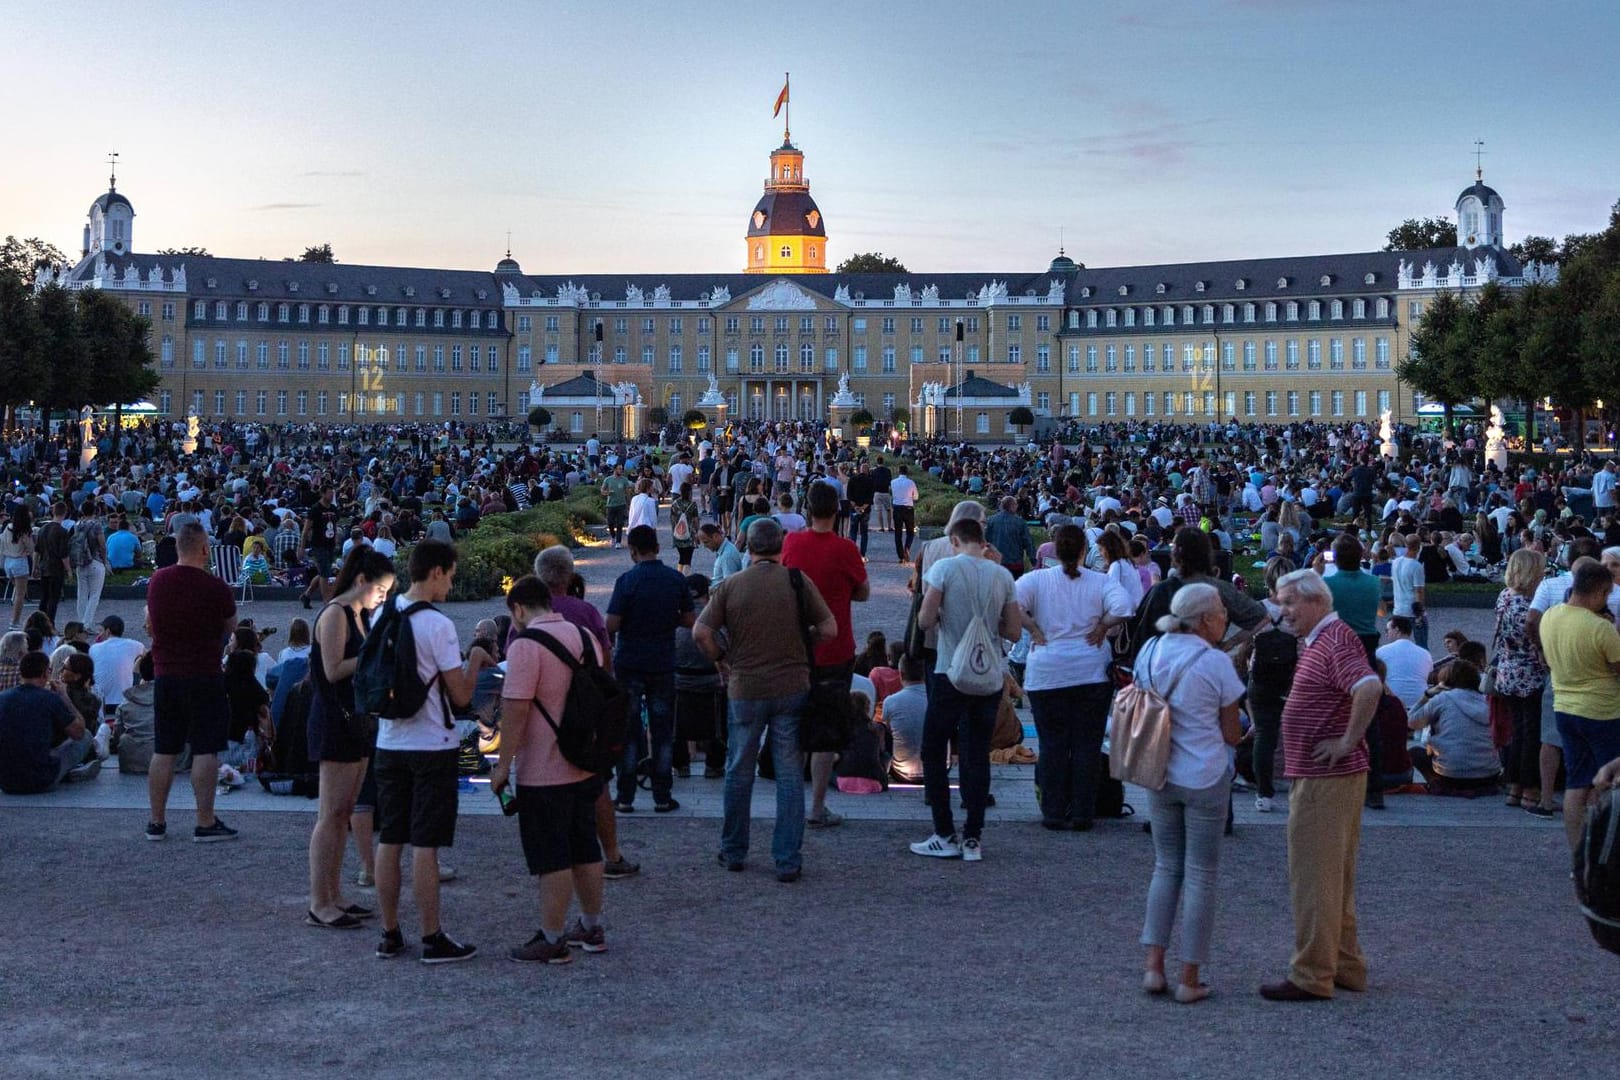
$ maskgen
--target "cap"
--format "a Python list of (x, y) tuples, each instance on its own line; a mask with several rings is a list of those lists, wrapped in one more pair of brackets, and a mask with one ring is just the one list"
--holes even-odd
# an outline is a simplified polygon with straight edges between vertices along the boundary
[(121, 636), (125, 628), (124, 620), (119, 616), (115, 614), (111, 614), (104, 617), (100, 624), (100, 626), (116, 636)]

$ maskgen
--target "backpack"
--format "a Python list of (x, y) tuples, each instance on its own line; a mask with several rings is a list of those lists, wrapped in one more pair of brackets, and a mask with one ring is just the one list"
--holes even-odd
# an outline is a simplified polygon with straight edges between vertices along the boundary
[(283, 702), (274, 737), (261, 747), (257, 777), (266, 792), (279, 795), (300, 795), (310, 798), (318, 797), (319, 779), (318, 763), (311, 761), (308, 749), (308, 718), (314, 703), (314, 686), (307, 674), (292, 685)]
[(561, 718), (553, 718), (537, 697), (534, 702), (555, 735), (560, 753), (570, 763), (583, 770), (600, 773), (614, 766), (622, 756), (626, 741), (628, 697), (616, 681), (598, 662), (595, 651), (585, 640), (586, 631), (579, 629), (581, 654), (577, 658), (555, 637), (540, 630), (526, 629), (516, 636), (540, 644), (568, 666), (571, 676)]
[(685, 512), (674, 512), (671, 530), (673, 540), (679, 544), (683, 544), (691, 539), (691, 529)]
[(1578, 902), (1594, 938), (1601, 947), (1620, 954), (1620, 793), (1608, 789), (1591, 804), (1576, 855), (1575, 879)]
[(440, 672), (425, 682), (421, 677), (418, 665), (418, 653), (410, 616), (424, 609), (436, 609), (428, 601), (416, 601), (402, 610), (391, 600), (385, 604), (381, 615), (362, 645), (353, 679), (356, 711), (362, 714), (397, 720), (411, 717), (421, 710), (427, 702), (434, 684), (438, 683), (444, 707), (444, 726), (453, 730), (454, 724)]
[(87, 538), (83, 529), (75, 528), (71, 534), (69, 545), (69, 562), (76, 569), (87, 567), (91, 561)]
[(1003, 658), (999, 641), (992, 633), (985, 620), (980, 603), (976, 608), (968, 627), (953, 651), (945, 675), (960, 693), (977, 696), (984, 696), (1001, 693), (1003, 686)]
[(1250, 675), (1251, 693), (1263, 700), (1275, 702), (1284, 700), (1292, 683), (1298, 659), (1298, 638), (1282, 629), (1277, 621), (1273, 620), (1270, 627), (1254, 635)]

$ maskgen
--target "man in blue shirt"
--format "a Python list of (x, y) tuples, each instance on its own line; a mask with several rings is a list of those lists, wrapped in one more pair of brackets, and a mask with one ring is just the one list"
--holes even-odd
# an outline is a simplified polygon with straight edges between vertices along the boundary
[(1035, 548), (1026, 522), (1017, 513), (1017, 500), (1007, 495), (1000, 500), (999, 511), (990, 517), (985, 526), (985, 540), (997, 549), (1001, 557), (1001, 564), (1011, 572), (1015, 578), (1020, 577), (1026, 567), (1033, 567), (1035, 563)]
[[(627, 735), (625, 750), (618, 769), (616, 810), (631, 813), (637, 786), (637, 768), (649, 735), (654, 809), (661, 814), (679, 808), (671, 793), (674, 734), (675, 628), (693, 626), (696, 617), (692, 599), (682, 574), (661, 562), (656, 529), (643, 525), (630, 529), (626, 539), (634, 566), (616, 580), (606, 615), (606, 628), (614, 644), (614, 674), (628, 696)], [(643, 729), (640, 716), (645, 702), (647, 729)]]
[(120, 518), (116, 530), (108, 535), (105, 542), (109, 564), (112, 570), (131, 569), (135, 564), (135, 555), (139, 547), (139, 540), (129, 528), (127, 520)]
[(723, 532), (720, 527), (712, 523), (704, 523), (698, 530), (699, 542), (715, 556), (710, 579), (711, 586), (716, 585), (725, 578), (741, 571), (743, 564), (741, 553), (736, 546)]
[(19, 664), (19, 685), (0, 694), (0, 791), (15, 795), (38, 794), (56, 785), (69, 771), (83, 762), (93, 740), (84, 723), (63, 696), (48, 689), (49, 659), (42, 651), (24, 654)]

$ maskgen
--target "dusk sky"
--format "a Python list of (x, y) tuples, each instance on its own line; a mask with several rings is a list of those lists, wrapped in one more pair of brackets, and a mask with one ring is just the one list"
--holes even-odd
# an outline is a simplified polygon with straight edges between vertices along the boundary
[(1507, 238), (1600, 230), (1620, 192), (1620, 3), (1600, 2), (1421, 4), (1375, 0), (1240, 0), (1152, 3), (719, 3), (59, 4), (0, 0), (0, 56), (13, 96), (0, 172), (0, 235), (41, 236), (76, 257), (87, 206), (106, 186), (108, 151), (120, 152), (119, 189), (134, 203), (137, 250), (201, 244), (217, 255), (280, 258), (329, 241), (342, 262), (490, 269), (507, 245), (530, 273), (739, 272), (746, 223), (783, 128), (770, 114), (785, 71), (792, 70), (792, 130), (829, 233), (829, 267), (851, 253), (881, 249), (916, 270), (1040, 270), (1055, 253), (1061, 230), (1069, 255), (1093, 266), (1373, 250), (1401, 218), (1445, 214), (1474, 173), (1473, 140), (1485, 140), (1484, 177), (1505, 198)]

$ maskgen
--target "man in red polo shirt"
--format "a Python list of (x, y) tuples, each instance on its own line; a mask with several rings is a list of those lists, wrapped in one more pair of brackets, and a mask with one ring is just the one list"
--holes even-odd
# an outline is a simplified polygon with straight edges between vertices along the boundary
[[(855, 649), (850, 603), (866, 601), (871, 593), (865, 563), (855, 543), (835, 534), (840, 495), (834, 485), (818, 481), (810, 486), (805, 501), (811, 527), (786, 535), (782, 550), (782, 565), (799, 570), (815, 584), (837, 621), (837, 636), (819, 642), (815, 648), (816, 678), (840, 678), (847, 693), (850, 688)], [(826, 809), (825, 800), (837, 753), (815, 753), (811, 755), (812, 805), (806, 823), (813, 828), (837, 826), (843, 817)]]
[(1337, 988), (1361, 992), (1367, 985), (1366, 961), (1357, 941), (1354, 884), (1368, 758), (1363, 739), (1383, 691), (1358, 637), (1333, 611), (1332, 595), (1323, 579), (1312, 570), (1300, 570), (1282, 577), (1276, 586), (1284, 627), (1299, 638), (1299, 658), (1281, 723), (1286, 774), (1291, 780), (1288, 828), (1290, 896), (1296, 929), (1294, 953), (1286, 980), (1260, 987), (1267, 1000), (1300, 1002), (1329, 1000)]

